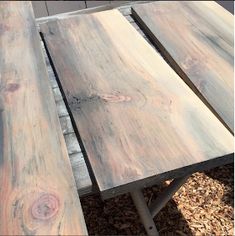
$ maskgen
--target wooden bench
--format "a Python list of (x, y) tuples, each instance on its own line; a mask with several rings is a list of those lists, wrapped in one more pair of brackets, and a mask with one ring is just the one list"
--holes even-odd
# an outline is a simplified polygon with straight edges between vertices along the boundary
[(0, 220), (0, 235), (86, 235), (87, 231), (78, 194), (77, 193), (65, 143), (60, 126), (53, 95), (51, 90), (40, 44), (40, 39), (36, 26), (30, 2), (22, 2), (6, 1), (0, 3), (0, 36), (1, 40), (0, 63), (1, 78), (0, 83)]

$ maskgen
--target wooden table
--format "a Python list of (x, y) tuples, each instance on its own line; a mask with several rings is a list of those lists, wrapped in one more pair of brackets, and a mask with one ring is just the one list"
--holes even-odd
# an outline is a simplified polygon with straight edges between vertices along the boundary
[[(155, 215), (185, 180), (190, 173), (223, 164), (231, 162), (233, 149), (233, 137), (202, 102), (164, 61), (121, 16), (117, 11), (108, 11), (89, 15), (79, 16), (61, 20), (53, 20), (41, 25), (41, 30), (62, 90), (66, 99), (66, 103), (77, 129), (84, 154), (103, 198), (107, 198), (126, 192), (132, 192), (132, 196), (140, 213), (147, 232), (156, 234), (156, 229), (150, 216)], [(165, 193), (157, 199), (161, 204), (153, 203), (150, 213), (139, 190), (144, 186), (165, 180), (170, 178), (176, 178)]]

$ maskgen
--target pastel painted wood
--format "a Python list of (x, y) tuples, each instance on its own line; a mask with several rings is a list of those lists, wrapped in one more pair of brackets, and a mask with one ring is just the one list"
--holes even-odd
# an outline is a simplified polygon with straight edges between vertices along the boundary
[(233, 152), (233, 138), (231, 134), (163, 59), (116, 9), (92, 14), (76, 16), (52, 21), (41, 25), (41, 31), (65, 96), (80, 137), (82, 149), (89, 162), (101, 194), (105, 198), (118, 194), (131, 191), (131, 187), (139, 186), (153, 179), (164, 179), (211, 167), (232, 161), (231, 157), (226, 155)]
[(87, 234), (85, 223), (70, 164), (57, 113), (44, 62), (40, 45), (40, 40), (34, 20), (33, 13), (30, 2), (1, 1), (0, 6), (0, 104), (0, 235), (83, 235)]
[(233, 69), (234, 63), (233, 34), (234, 30), (233, 21), (233, 15), (213, 1), (171, 1), (158, 1), (152, 3), (137, 5), (132, 7), (132, 14), (149, 35), (169, 61), (172, 66), (182, 78), (198, 95), (226, 126), (232, 133), (234, 129), (234, 76)]

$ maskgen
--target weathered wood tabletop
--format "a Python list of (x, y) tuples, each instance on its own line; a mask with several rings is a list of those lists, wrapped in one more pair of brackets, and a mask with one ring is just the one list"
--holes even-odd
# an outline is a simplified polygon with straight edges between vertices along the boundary
[(87, 231), (68, 156), (62, 132), (60, 127), (54, 100), (50, 86), (41, 49), (39, 35), (36, 27), (30, 2), (22, 2), (6, 1), (0, 3), (0, 129), (0, 235), (86, 235)]
[(205, 1), (197, 2), (190, 1), (172, 2), (159, 1), (151, 3), (133, 6), (133, 15), (153, 41), (158, 46), (174, 68), (186, 82), (221, 119), (229, 129), (233, 132), (234, 110), (234, 75), (233, 71), (234, 61), (233, 32), (234, 28), (233, 23), (233, 15), (213, 1)]
[(67, 102), (79, 133), (83, 150), (87, 157), (101, 193), (104, 198), (130, 191), (129, 187), (143, 184), (147, 181), (155, 179), (160, 180), (171, 178), (232, 161), (232, 156), (227, 156), (233, 152), (233, 137), (214, 115), (163, 59), (139, 34), (117, 10), (103, 12), (54, 20), (41, 25), (41, 30)]

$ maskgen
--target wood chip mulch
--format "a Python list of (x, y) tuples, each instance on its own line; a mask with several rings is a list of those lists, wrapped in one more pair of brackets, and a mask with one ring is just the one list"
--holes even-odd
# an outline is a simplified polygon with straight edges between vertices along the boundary
[[(173, 197), (154, 219), (160, 235), (179, 235), (183, 236), (198, 235), (233, 235), (234, 211), (234, 168), (233, 164), (223, 166), (205, 172), (193, 174), (188, 180)], [(137, 212), (129, 194), (125, 194), (108, 200), (102, 201), (99, 195), (88, 196), (81, 199), (83, 209), (88, 230), (90, 235), (146, 235), (144, 228), (141, 223)], [(156, 198), (159, 193), (165, 187), (156, 186), (143, 190), (147, 202)], [(170, 184), (167, 181), (165, 185)]]

